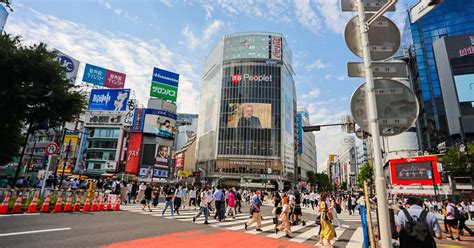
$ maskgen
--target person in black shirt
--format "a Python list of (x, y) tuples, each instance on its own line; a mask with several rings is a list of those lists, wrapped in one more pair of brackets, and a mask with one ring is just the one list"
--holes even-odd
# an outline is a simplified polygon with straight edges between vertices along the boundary
[(150, 203), (152, 199), (152, 191), (153, 191), (150, 185), (147, 182), (146, 188), (144, 194), (144, 201), (145, 201), (144, 205), (142, 209), (144, 211), (146, 206), (148, 206), (149, 211), (152, 212), (150, 205)]
[(293, 224), (296, 225), (301, 221), (303, 226), (307, 225), (306, 224), (306, 222), (302, 220), (301, 200), (301, 195), (299, 191), (295, 188), (294, 192), (295, 202), (295, 207), (293, 213)]

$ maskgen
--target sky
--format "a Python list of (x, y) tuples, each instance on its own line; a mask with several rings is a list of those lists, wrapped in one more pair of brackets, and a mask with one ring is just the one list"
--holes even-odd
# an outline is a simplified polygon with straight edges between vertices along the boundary
[[(175, 0), (25, 0), (14, 0), (12, 6), (14, 12), (10, 14), (5, 27), (5, 32), (21, 36), (25, 45), (42, 42), (73, 57), (81, 62), (76, 83), (80, 83), (86, 63), (125, 73), (127, 77), (124, 87), (133, 89), (132, 96), (144, 104), (149, 97), (153, 66), (181, 74), (177, 103), (179, 113), (199, 113), (200, 80), (203, 73), (203, 61), (217, 43), (226, 34), (249, 31), (265, 31), (283, 33), (293, 54), (293, 63), (298, 107), (306, 107), (310, 114), (310, 122), (315, 125), (340, 122), (341, 117), (350, 114), (349, 106), (352, 93), (365, 80), (358, 78), (347, 78), (346, 66), (347, 62), (361, 62), (362, 60), (351, 53), (345, 43), (343, 34), (346, 23), (356, 14), (340, 11), (340, 0)], [(338, 154), (340, 140), (346, 135), (337, 127), (323, 129), (315, 134), (318, 157), (318, 171), (324, 170), (328, 154)], [(397, 4), (397, 12), (387, 14), (402, 30), (406, 17), (406, 9), (414, 0), (400, 0)]]

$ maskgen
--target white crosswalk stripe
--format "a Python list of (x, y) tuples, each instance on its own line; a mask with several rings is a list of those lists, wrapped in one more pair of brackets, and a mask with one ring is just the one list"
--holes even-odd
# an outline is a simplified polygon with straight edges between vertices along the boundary
[[(273, 224), (273, 216), (263, 216), (263, 220), (261, 222), (261, 227), (262, 231), (256, 231), (256, 223), (253, 223), (246, 232), (244, 224), (250, 220), (248, 213), (237, 214), (236, 218), (228, 217), (223, 221), (220, 221), (213, 219), (215, 212), (210, 214), (208, 221), (211, 227), (222, 228), (227, 230), (244, 232), (248, 234), (257, 235), (262, 235), (269, 238), (278, 239), (285, 239), (285, 232), (280, 231), (275, 234), (275, 224)], [(192, 222), (194, 217), (198, 210), (188, 209), (180, 210), (180, 215), (174, 214), (174, 218), (171, 214), (169, 208), (163, 217), (162, 213), (164, 205), (153, 208), (151, 213), (148, 209), (142, 210), (142, 205), (130, 205), (128, 206), (121, 206), (123, 210), (135, 213), (138, 213), (152, 217), (156, 217), (185, 222)], [(297, 225), (291, 227), (292, 233), (287, 240), (298, 243), (305, 243), (313, 245), (319, 240), (318, 233), (320, 226), (316, 225), (313, 220), (307, 222), (307, 226)], [(339, 215), (340, 221), (354, 221), (352, 222), (360, 221), (360, 215), (354, 215), (352, 216), (344, 213)], [(336, 229), (337, 237), (341, 237), (343, 233), (349, 230), (349, 225), (342, 225), (341, 227)], [(203, 225), (204, 221), (204, 217), (202, 213), (201, 216), (196, 219), (196, 224)], [(361, 239), (356, 231), (355, 236), (351, 238)], [(355, 240), (355, 242), (349, 242), (351, 245), (360, 241)], [(355, 228), (351, 228), (351, 232), (353, 232)]]

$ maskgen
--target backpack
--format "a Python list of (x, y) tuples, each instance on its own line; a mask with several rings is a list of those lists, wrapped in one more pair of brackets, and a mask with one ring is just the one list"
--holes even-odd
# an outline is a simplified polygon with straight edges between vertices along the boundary
[(464, 217), (457, 207), (453, 206), (450, 206), (454, 208), (454, 216), (457, 220), (461, 220), (465, 218)]
[(433, 238), (430, 233), (430, 228), (426, 221), (426, 217), (428, 213), (426, 210), (422, 210), (422, 211), (419, 217), (416, 221), (412, 218), (407, 210), (405, 209), (402, 210), (405, 215), (407, 219), (405, 224), (400, 233), (400, 247), (409, 247), (426, 248), (430, 248), (434, 247), (435, 242)]
[(335, 209), (337, 214), (341, 214), (342, 210), (341, 206), (337, 203), (335, 203)]

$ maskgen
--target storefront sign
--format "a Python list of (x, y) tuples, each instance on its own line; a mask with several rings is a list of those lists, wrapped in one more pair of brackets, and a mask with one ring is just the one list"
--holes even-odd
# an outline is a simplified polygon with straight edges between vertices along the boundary
[(128, 148), (127, 155), (127, 159), (125, 168), (125, 172), (127, 173), (134, 174), (136, 175), (138, 170), (140, 154), (140, 150), (142, 141), (142, 133), (131, 133), (130, 135)]

